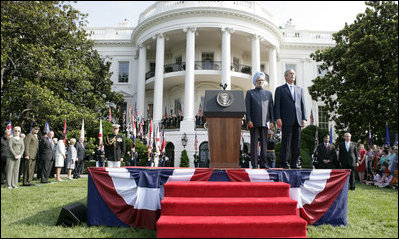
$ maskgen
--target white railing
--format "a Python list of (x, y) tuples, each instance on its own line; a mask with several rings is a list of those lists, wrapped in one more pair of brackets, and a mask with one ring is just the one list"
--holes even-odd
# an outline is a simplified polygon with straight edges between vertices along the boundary
[(94, 28), (87, 28), (87, 31), (93, 33), (91, 37), (92, 38), (110, 39), (111, 38), (130, 38), (131, 35), (133, 31), (133, 28), (131, 27), (96, 27)]
[(297, 30), (293, 29), (288, 30), (286, 29), (282, 29), (283, 35), (286, 40), (291, 41), (312, 42), (329, 42), (334, 43), (333, 36), (334, 32), (328, 31), (330, 32), (324, 31), (301, 30)]
[(275, 21), (274, 16), (261, 5), (261, 4), (254, 1), (160, 1), (155, 3), (149, 7), (142, 13), (140, 15), (138, 25), (144, 21), (149, 18), (162, 13), (174, 10), (187, 8), (198, 7), (224, 8), (228, 8), (236, 10), (245, 11), (254, 15), (255, 16), (259, 16), (272, 21), (273, 22)]

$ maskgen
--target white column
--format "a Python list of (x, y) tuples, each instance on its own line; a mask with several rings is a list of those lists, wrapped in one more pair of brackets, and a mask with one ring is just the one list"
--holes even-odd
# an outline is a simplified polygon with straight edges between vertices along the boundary
[(276, 74), (277, 70), (276, 71), (277, 63), (276, 48), (270, 48), (269, 51), (269, 90), (274, 93), (275, 90), (277, 86), (277, 78)]
[(153, 115), (153, 119), (154, 125), (158, 125), (158, 124), (162, 119), (163, 94), (163, 87), (164, 65), (164, 44), (164, 38), (163, 34), (157, 34), (156, 37), (156, 56), (155, 71), (154, 94), (154, 99), (153, 108), (154, 106)]
[(233, 30), (229, 28), (223, 28), (221, 29), (222, 33), (222, 66), (221, 83), (222, 85), (227, 84), (227, 86), (226, 90), (231, 90), (231, 34)]
[(183, 121), (180, 126), (180, 131), (193, 131), (195, 126), (194, 103), (194, 88), (195, 84), (194, 79), (195, 50), (195, 35), (196, 27), (188, 27), (183, 29), (183, 31), (187, 32), (186, 41), (186, 67), (185, 81), (184, 104), (184, 116)]
[(260, 39), (259, 41), (260, 36), (255, 34), (252, 38), (252, 76), (257, 72), (261, 71), (260, 70)]
[(139, 49), (139, 57), (138, 76), (137, 93), (136, 98), (138, 115), (145, 116), (145, 106), (144, 108), (145, 100), (145, 85), (146, 65), (146, 46), (140, 44)]

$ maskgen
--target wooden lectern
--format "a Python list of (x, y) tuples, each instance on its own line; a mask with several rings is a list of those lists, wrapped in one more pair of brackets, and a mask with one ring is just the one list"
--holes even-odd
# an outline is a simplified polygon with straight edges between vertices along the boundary
[(210, 154), (210, 168), (239, 168), (240, 143), (242, 119), (246, 111), (245, 106), (243, 91), (215, 90), (206, 90), (205, 95), (204, 116), (206, 117), (208, 132), (208, 138)]

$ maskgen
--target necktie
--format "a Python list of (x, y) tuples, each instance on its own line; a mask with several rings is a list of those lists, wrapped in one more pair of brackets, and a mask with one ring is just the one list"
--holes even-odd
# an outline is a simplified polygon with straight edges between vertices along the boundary
[(325, 147), (327, 151), (328, 148), (328, 144), (326, 142)]
[(295, 98), (294, 89), (292, 85), (290, 85), (290, 89), (293, 101), (294, 100), (295, 102)]

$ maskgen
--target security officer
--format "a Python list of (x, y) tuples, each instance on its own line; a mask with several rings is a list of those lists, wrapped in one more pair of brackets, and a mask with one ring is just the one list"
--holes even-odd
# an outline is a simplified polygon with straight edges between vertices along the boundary
[(120, 167), (121, 165), (121, 160), (122, 162), (126, 151), (126, 147), (124, 138), (122, 135), (118, 135), (120, 125), (118, 124), (114, 124), (112, 125), (113, 129), (113, 134), (106, 136), (104, 144), (105, 148), (105, 156), (108, 162), (108, 167)]

